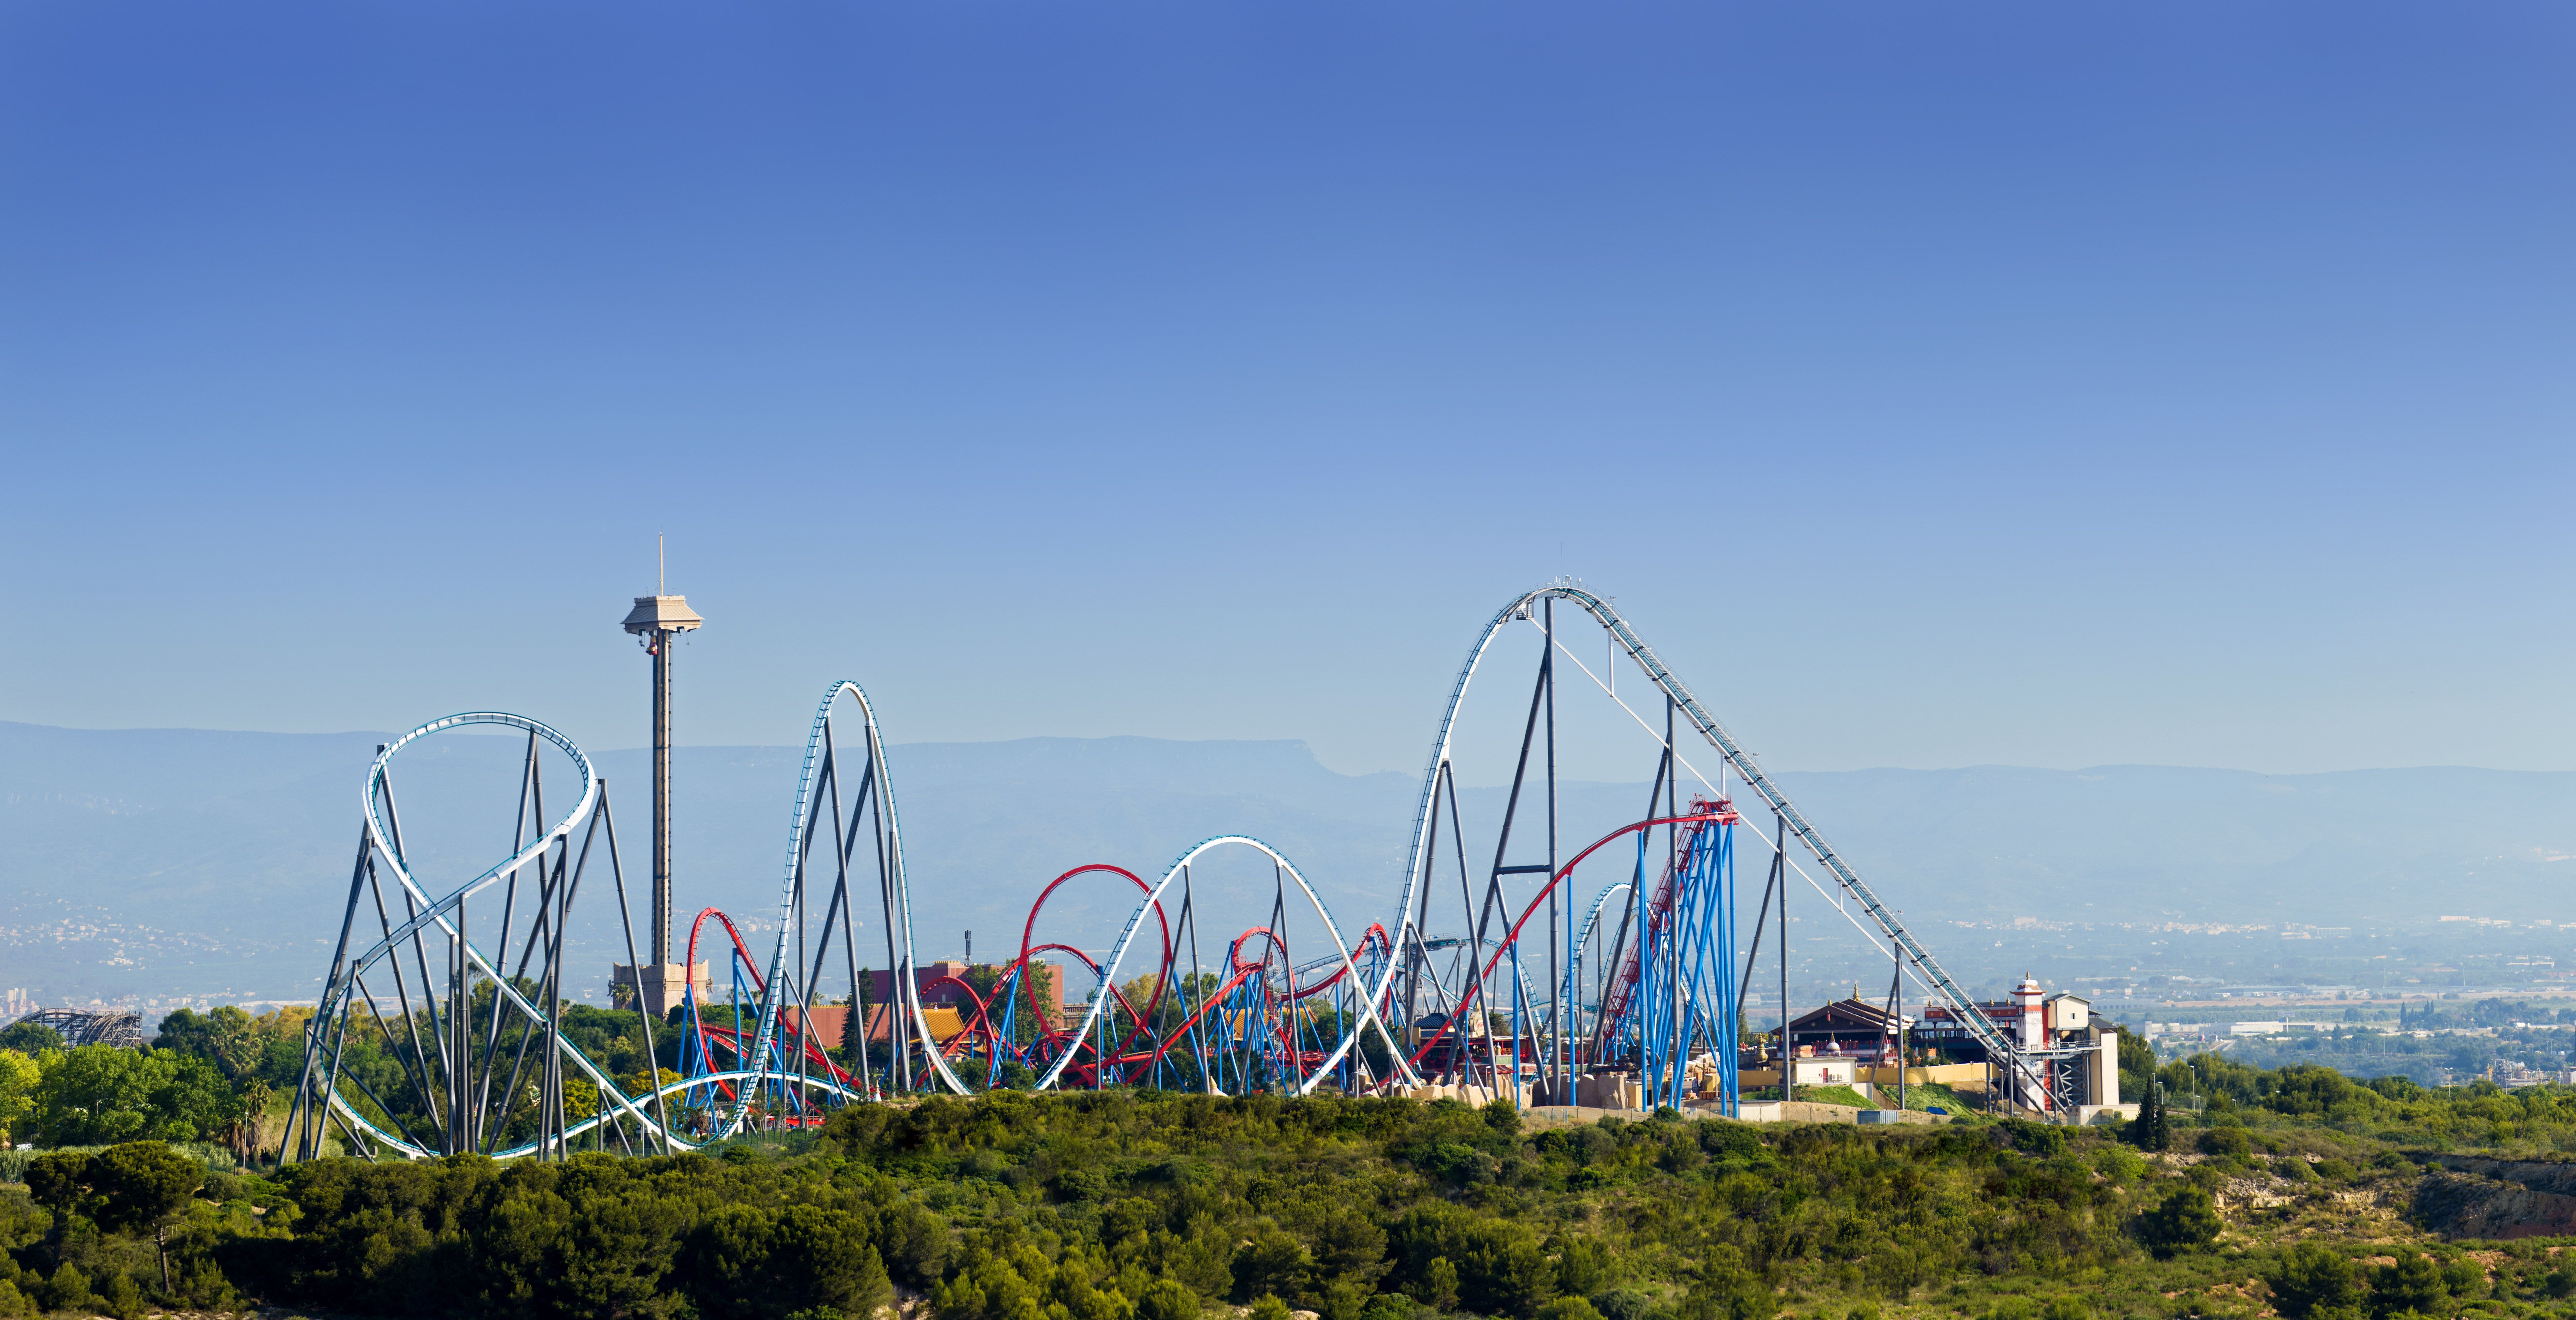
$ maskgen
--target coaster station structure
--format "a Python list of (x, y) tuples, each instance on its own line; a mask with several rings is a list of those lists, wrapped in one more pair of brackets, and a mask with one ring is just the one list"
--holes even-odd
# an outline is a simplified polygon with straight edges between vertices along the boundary
[[(1288, 857), (1256, 837), (1228, 834), (1196, 843), (1153, 880), (1107, 863), (1075, 867), (1044, 886), (1030, 908), (1018, 953), (984, 985), (919, 983), (900, 825), (876, 714), (855, 682), (830, 685), (813, 720), (792, 813), (773, 940), (763, 957), (722, 912), (699, 914), (686, 967), (714, 922), (728, 969), (721, 998), (692, 983), (676, 1029), (636, 1005), (638, 1039), (679, 1034), (679, 1068), (613, 1076), (565, 1033), (564, 958), (575, 896), (602, 863), (631, 961), (634, 929), (604, 783), (568, 738), (527, 717), (482, 711), (431, 722), (383, 748), (368, 773), (348, 903), (290, 1120), (292, 1153), (309, 1158), (332, 1133), (357, 1150), (395, 1155), (556, 1156), (578, 1144), (675, 1151), (756, 1129), (812, 1124), (834, 1107), (938, 1089), (1155, 1087), (1214, 1092), (1385, 1093), (1442, 1084), (1465, 1096), (1572, 1104), (1587, 1074), (1627, 1073), (1652, 1105), (1711, 1095), (1729, 1113), (1737, 1102), (1737, 1032), (1754, 958), (1738, 959), (1736, 856), (1748, 809), (1772, 816), (1748, 837), (1768, 867), (1758, 911), (1765, 921), (1795, 876), (1818, 888), (2006, 1069), (2019, 1096), (2049, 1096), (2055, 1053), (2016, 1047), (1604, 597), (1563, 581), (1516, 597), (1488, 620), (1455, 678), (1422, 782), (1405, 871), (1387, 917), (1353, 929)], [(488, 868), (439, 892), (406, 862), (390, 770), (401, 751), (436, 733), (476, 725), (522, 730), (527, 749), (511, 850)], [(1638, 725), (1655, 763), (1637, 818), (1576, 850), (1562, 837), (1558, 681), (1570, 670)], [(1521, 627), (1541, 646), (1499, 821), (1472, 839), (1459, 807), (1458, 729), (1474, 680), (1499, 637)], [(1202, 869), (1216, 856), (1271, 864), (1271, 919), (1231, 935), (1200, 931)], [(1135, 892), (1135, 905), (1104, 958), (1039, 934), (1049, 900), (1073, 883)], [(1036, 978), (1050, 955), (1097, 982), (1078, 1022), (1048, 1012)], [(538, 753), (549, 746), (574, 766), (574, 806), (548, 823)], [(1602, 672), (1577, 658), (1562, 624), (1588, 618), (1608, 639)], [(940, 1038), (924, 1010), (927, 987), (958, 1009), (960, 1027)], [(888, 968), (889, 1003), (866, 1006), (860, 958)], [(1645, 709), (1621, 696), (1611, 667), (1624, 661), (1648, 681)], [(850, 1003), (841, 1039), (823, 1039), (814, 1005)], [(879, 921), (883, 951), (858, 945), (861, 908)]]

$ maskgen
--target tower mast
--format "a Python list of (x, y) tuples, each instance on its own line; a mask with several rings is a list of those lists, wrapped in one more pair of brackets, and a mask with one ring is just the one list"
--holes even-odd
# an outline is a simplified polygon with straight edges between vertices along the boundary
[[(680, 633), (700, 629), (704, 620), (689, 608), (683, 595), (658, 594), (636, 598), (622, 625), (652, 657), (652, 872), (651, 961), (637, 978), (637, 987), (659, 1016), (678, 1001), (693, 972), (672, 968), (673, 890), (671, 775), (675, 640)], [(667, 591), (667, 582), (657, 580), (657, 592)], [(660, 567), (660, 548), (657, 536), (657, 571)]]

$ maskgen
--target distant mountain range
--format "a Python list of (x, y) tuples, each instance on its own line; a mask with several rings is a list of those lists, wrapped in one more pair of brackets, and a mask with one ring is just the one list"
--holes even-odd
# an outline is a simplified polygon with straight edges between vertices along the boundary
[[(1943, 923), (2041, 921), (2352, 925), (2462, 915), (2523, 921), (2567, 916), (2576, 855), (2576, 774), (2437, 768), (2287, 776), (2136, 766), (2063, 771), (1999, 767), (1780, 774), (1781, 784), (1872, 884), (1941, 950)], [(346, 899), (363, 772), (385, 735), (66, 729), (0, 722), (0, 993), (22, 986), (43, 1003), (154, 997), (310, 997), (325, 967)], [(922, 954), (955, 956), (971, 928), (979, 957), (1015, 950), (1030, 899), (1057, 873), (1087, 862), (1113, 862), (1152, 881), (1183, 850), (1208, 835), (1242, 832), (1271, 842), (1312, 879), (1346, 932), (1391, 917), (1420, 789), (1410, 774), (1338, 775), (1297, 742), (1182, 742), (1118, 738), (900, 745), (890, 751)], [(800, 748), (686, 748), (677, 753), (675, 843), (682, 919), (710, 904), (773, 930)], [(442, 735), (397, 762), (405, 824), (423, 873), (462, 878), (504, 853), (522, 745), (502, 736)], [(1270, 917), (1273, 877), (1238, 857), (1195, 876), (1207, 944)], [(1039, 938), (1105, 948), (1133, 906), (1133, 887), (1093, 877), (1066, 887)], [(596, 754), (617, 810), (620, 844), (639, 909), (649, 864), (645, 752)], [(1566, 855), (1642, 810), (1645, 785), (1565, 784), (1559, 826)], [(1489, 865), (1502, 789), (1463, 792), (1473, 870)], [(1460, 927), (1454, 869), (1434, 895), (1433, 930)], [(1512, 862), (1543, 858), (1543, 819), (1524, 814)], [(1633, 860), (1613, 850), (1577, 888), (1586, 898)], [(622, 954), (608, 925), (580, 955), (601, 964)], [(862, 903), (863, 943), (883, 937)], [(570, 802), (558, 775), (553, 810)]]

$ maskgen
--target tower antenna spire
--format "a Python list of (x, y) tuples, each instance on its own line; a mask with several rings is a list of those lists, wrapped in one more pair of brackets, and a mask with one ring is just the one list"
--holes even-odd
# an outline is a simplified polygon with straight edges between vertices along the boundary
[(665, 539), (663, 534), (657, 532), (657, 595), (667, 595), (667, 563), (664, 545)]

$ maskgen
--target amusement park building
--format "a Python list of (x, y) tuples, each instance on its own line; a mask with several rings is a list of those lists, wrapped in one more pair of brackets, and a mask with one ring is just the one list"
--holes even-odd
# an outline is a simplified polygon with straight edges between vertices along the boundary
[[(812, 1037), (832, 1048), (846, 1048), (850, 1005), (815, 1005), (803, 1013)], [(945, 1044), (966, 1029), (966, 1019), (956, 1007), (926, 1004), (923, 1013), (924, 1021), (936, 1043)], [(890, 1005), (871, 1004), (866, 1015), (867, 1038), (872, 1044), (891, 1040), (895, 1022)], [(785, 1011), (792, 1015), (797, 1011), (791, 1008)]]
[[(2071, 1052), (2050, 1066), (2067, 1070), (2060, 1092), (2084, 1109), (2120, 1105), (2116, 1027), (2098, 1021), (2091, 1012), (2089, 1001), (2068, 992), (2045, 996), (2034, 981), (2025, 980), (2008, 999), (1977, 1004), (1988, 1020), (2011, 1035), (2022, 1049)], [(1788, 1035), (1791, 1048), (1800, 1059), (1834, 1058), (1892, 1065), (1896, 1037), (1886, 1007), (1855, 997), (1830, 1003), (1790, 1021)], [(1989, 1064), (1988, 1051), (1947, 1005), (1924, 1005), (1922, 1019), (1906, 1024), (1906, 1044), (1911, 1052), (1930, 1048), (1954, 1063)], [(1800, 1077), (1805, 1080), (1809, 1064), (1801, 1062)], [(1765, 1057), (1754, 1066), (1775, 1066)]]
[(1790, 1021), (1787, 1039), (1792, 1051), (1802, 1056), (1822, 1053), (1875, 1059), (1882, 1050), (1892, 1046), (1894, 1033), (1885, 1006), (1868, 1003), (1856, 996), (1833, 1002)]
[[(961, 960), (942, 960), (916, 966), (915, 973), (920, 1000), (926, 1010), (934, 1006), (955, 1009), (964, 1017), (972, 1017), (975, 1004), (964, 983), (988, 980), (997, 986), (1009, 971), (1004, 965), (970, 964)], [(1033, 967), (1044, 967), (1049, 974), (1039, 998), (1051, 1026), (1061, 1022), (1065, 1014), (1063, 968), (1057, 964), (1031, 963)], [(893, 997), (893, 973), (883, 970), (868, 971), (871, 1003), (884, 1004)], [(1021, 1013), (1028, 1009), (1026, 990), (1019, 992)]]
[[(1990, 1021), (2013, 1035), (2020, 1050), (2077, 1051), (2059, 1065), (2067, 1070), (2064, 1089), (2083, 1110), (2119, 1106), (2118, 1027), (2095, 1018), (2088, 1000), (2068, 992), (2045, 995), (2035, 981), (2026, 977), (2007, 1000), (1982, 1002), (1976, 1006)], [(1923, 1018), (1909, 1029), (1909, 1040), (1937, 1049), (1952, 1059), (1986, 1061), (1986, 1049), (1946, 1005), (1926, 1005)]]

